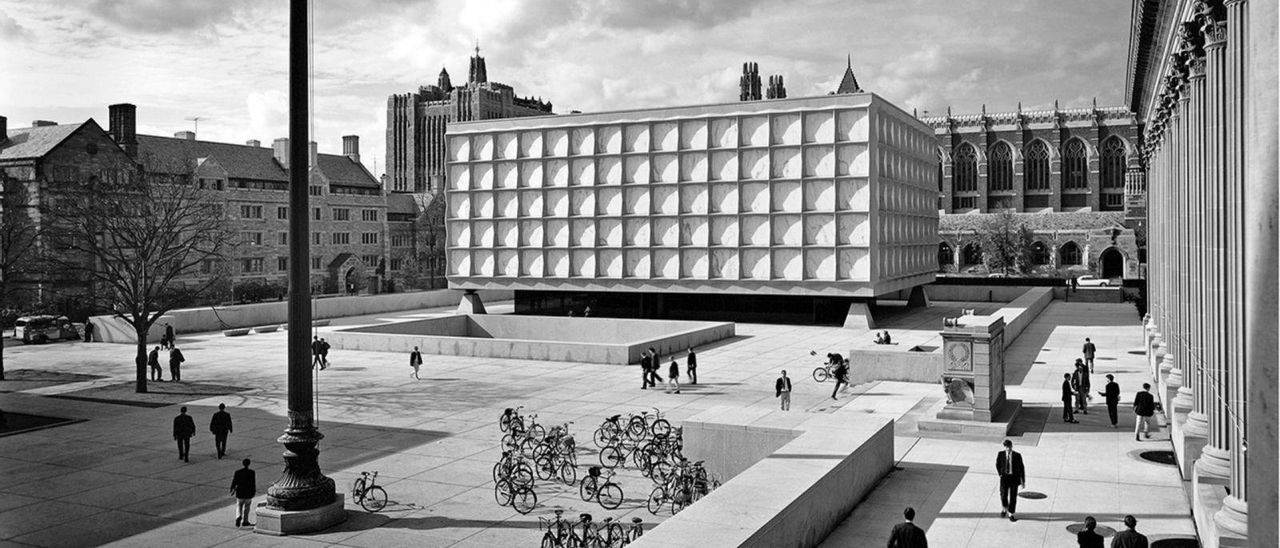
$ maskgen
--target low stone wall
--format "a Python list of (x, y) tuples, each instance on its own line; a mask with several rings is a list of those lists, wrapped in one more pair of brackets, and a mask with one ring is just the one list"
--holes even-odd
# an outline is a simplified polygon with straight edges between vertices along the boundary
[(1053, 299), (1053, 288), (1043, 287), (1029, 288), (1025, 293), (991, 315), (1003, 317), (1006, 325), (1004, 339), (1006, 348), (1013, 344), (1024, 329), (1041, 314)]
[(734, 336), (736, 331), (734, 323), (712, 322), (672, 321), (503, 315), (456, 315), (445, 317), (407, 321), (336, 330), (328, 335), (328, 341), (334, 348), (381, 352), (408, 353), (416, 346), (424, 353), (431, 354), (613, 364), (624, 365), (638, 362), (642, 352), (651, 346), (664, 356)]
[(940, 348), (929, 352), (887, 351), (864, 349), (849, 350), (850, 366), (850, 384), (856, 385), (874, 381), (891, 381), (936, 383), (942, 374), (944, 361)]
[[(273, 324), (287, 323), (287, 301), (265, 303), (183, 309), (171, 311), (164, 320), (156, 322), (151, 331), (162, 330), (167, 320), (178, 333), (206, 332)], [(430, 291), (323, 298), (314, 301), (312, 316), (314, 320), (456, 305), (460, 302), (464, 291), (443, 289)], [(481, 298), (488, 302), (514, 299), (514, 291), (482, 291)], [(102, 337), (104, 342), (133, 343), (134, 338), (131, 327), (126, 341), (117, 337)], [(110, 316), (96, 316), (91, 319), (95, 324)]]
[[(136, 331), (130, 323), (118, 317), (112, 316), (95, 316), (90, 319), (94, 326), (94, 332), (93, 337), (95, 341), (102, 342), (128, 344), (136, 344), (137, 340)], [(167, 322), (173, 323), (173, 316), (165, 315), (158, 319), (148, 333), (147, 342), (158, 344), (164, 332), (163, 326)]]
[[(638, 548), (675, 546), (810, 547), (820, 544), (893, 467), (893, 421), (842, 409), (833, 414), (816, 415), (775, 411), (760, 414), (720, 406), (697, 415), (683, 423), (686, 454), (707, 456), (725, 448), (766, 455), (737, 474), (728, 474), (737, 465), (706, 459), (710, 473), (730, 478), (720, 488), (657, 526), (631, 545)], [(768, 448), (787, 437), (791, 438), (775, 448)]]

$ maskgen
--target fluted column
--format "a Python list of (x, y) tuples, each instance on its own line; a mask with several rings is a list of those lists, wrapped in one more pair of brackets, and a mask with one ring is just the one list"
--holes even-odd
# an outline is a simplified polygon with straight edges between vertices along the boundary
[[(1213, 521), (1221, 531), (1243, 537), (1248, 536), (1247, 479), (1245, 461), (1247, 376), (1245, 367), (1267, 363), (1275, 368), (1276, 282), (1276, 181), (1272, 170), (1269, 180), (1246, 180), (1244, 174), (1246, 149), (1255, 144), (1244, 136), (1246, 120), (1253, 116), (1269, 116), (1271, 127), (1275, 127), (1276, 106), (1274, 102), (1260, 111), (1244, 112), (1247, 94), (1261, 92), (1249, 88), (1254, 83), (1274, 87), (1275, 66), (1264, 72), (1270, 81), (1247, 80), (1248, 6), (1243, 0), (1226, 2), (1227, 20), (1221, 29), (1225, 35), (1226, 140), (1225, 155), (1227, 197), (1226, 216), (1229, 228), (1226, 251), (1228, 311), (1226, 350), (1232, 357), (1227, 363), (1225, 398), (1218, 404), (1224, 408), (1226, 436), (1229, 440), (1231, 490)], [(1274, 154), (1276, 136), (1273, 132), (1255, 142), (1261, 146), (1269, 146)], [(1255, 159), (1254, 163), (1275, 165), (1273, 156), (1268, 159)], [(1274, 44), (1275, 23), (1273, 9), (1270, 42)], [(1255, 336), (1265, 343), (1256, 347), (1252, 343)], [(1270, 331), (1248, 332), (1268, 326)], [(1245, 267), (1246, 256), (1250, 259), (1249, 269)]]
[(1185, 107), (1182, 100), (1186, 95), (1180, 69), (1174, 69), (1179, 72), (1171, 78), (1173, 102), (1171, 107), (1169, 144), (1171, 192), (1170, 231), (1169, 246), (1173, 268), (1170, 283), (1170, 332), (1166, 338), (1171, 368), (1166, 387), (1177, 391), (1178, 398), (1172, 402), (1171, 408), (1189, 409), (1191, 392), (1189, 386), (1184, 390), (1187, 361), (1186, 348), (1186, 272), (1187, 268), (1184, 244), (1186, 240), (1186, 162), (1187, 152)]
[[(1208, 152), (1209, 163), (1204, 172), (1206, 183), (1203, 195), (1207, 212), (1218, 222), (1212, 226), (1205, 226), (1202, 232), (1214, 234), (1214, 240), (1203, 247), (1209, 252), (1204, 262), (1221, 269), (1225, 258), (1226, 245), (1233, 245), (1227, 220), (1235, 197), (1228, 183), (1226, 172), (1227, 133), (1226, 116), (1228, 96), (1225, 55), (1226, 43), (1226, 23), (1217, 19), (1210, 9), (1203, 14), (1205, 86), (1208, 92), (1206, 130), (1201, 139)], [(1206, 360), (1205, 382), (1197, 400), (1205, 414), (1208, 440), (1196, 465), (1198, 479), (1228, 478), (1231, 470), (1228, 416), (1225, 406), (1227, 379), (1224, 373), (1233, 357), (1224, 352)], [(1225, 287), (1232, 278), (1228, 275), (1211, 281), (1215, 297), (1211, 311), (1206, 311), (1205, 333), (1225, 347), (1225, 343), (1232, 335), (1227, 327), (1231, 297)]]

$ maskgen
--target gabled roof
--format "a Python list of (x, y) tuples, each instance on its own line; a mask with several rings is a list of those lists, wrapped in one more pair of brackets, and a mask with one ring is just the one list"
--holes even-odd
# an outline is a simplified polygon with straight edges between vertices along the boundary
[(847, 68), (835, 93), (838, 94), (849, 94), (862, 93), (863, 91), (858, 84), (851, 67), (851, 55), (847, 61)]
[(419, 211), (416, 200), (413, 195), (402, 193), (390, 193), (387, 197), (387, 214), (406, 214), (417, 215)]
[(213, 158), (227, 173), (229, 178), (289, 182), (288, 173), (275, 161), (272, 149), (259, 147), (146, 135), (138, 135), (138, 160), (150, 171), (164, 173), (181, 173), (192, 168), (195, 161), (201, 158)]
[(317, 158), (318, 168), (329, 180), (330, 184), (342, 186), (352, 186), (376, 188), (380, 188), (381, 184), (359, 163), (344, 155), (337, 155), (319, 154)]
[(0, 161), (43, 158), (63, 141), (79, 129), (92, 121), (90, 120), (80, 124), (64, 124), (24, 128), (9, 131), (8, 139), (0, 143)]

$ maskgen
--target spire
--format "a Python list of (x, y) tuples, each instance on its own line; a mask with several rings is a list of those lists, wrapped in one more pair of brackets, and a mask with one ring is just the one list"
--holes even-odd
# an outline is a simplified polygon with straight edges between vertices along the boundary
[(478, 38), (475, 43), (475, 56), (471, 57), (468, 82), (472, 84), (487, 83), (487, 71), (484, 58), (480, 56), (478, 42)]
[(860, 93), (864, 91), (858, 84), (851, 68), (851, 54), (847, 59), (847, 65), (846, 70), (838, 87), (834, 94), (849, 94)]
[(847, 54), (847, 70), (851, 72), (851, 54)]
[(438, 77), (438, 85), (444, 92), (449, 92), (452, 88), (451, 80), (446, 68), (442, 67)]
[(761, 80), (758, 70), (758, 64), (754, 62), (747, 62), (743, 64), (743, 74), (740, 78), (740, 101), (753, 101), (762, 99), (761, 88)]

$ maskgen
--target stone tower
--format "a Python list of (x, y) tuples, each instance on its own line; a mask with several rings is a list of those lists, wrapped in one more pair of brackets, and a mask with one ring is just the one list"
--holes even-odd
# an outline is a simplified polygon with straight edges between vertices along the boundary
[(470, 61), (469, 78), (468, 82), (471, 84), (482, 84), (487, 82), (487, 72), (484, 58), (480, 56), (479, 51), (478, 42), (475, 48), (475, 54)]
[(754, 62), (747, 62), (743, 64), (743, 74), (740, 79), (740, 101), (755, 101), (762, 99), (761, 88), (761, 80), (758, 69), (758, 64)]
[(442, 67), (438, 77), (438, 87), (442, 90), (446, 92), (451, 91), (453, 87), (451, 81), (450, 77), (446, 69)]
[(782, 99), (787, 97), (787, 95), (782, 75), (770, 75), (768, 81), (768, 87), (766, 91), (766, 99)]

